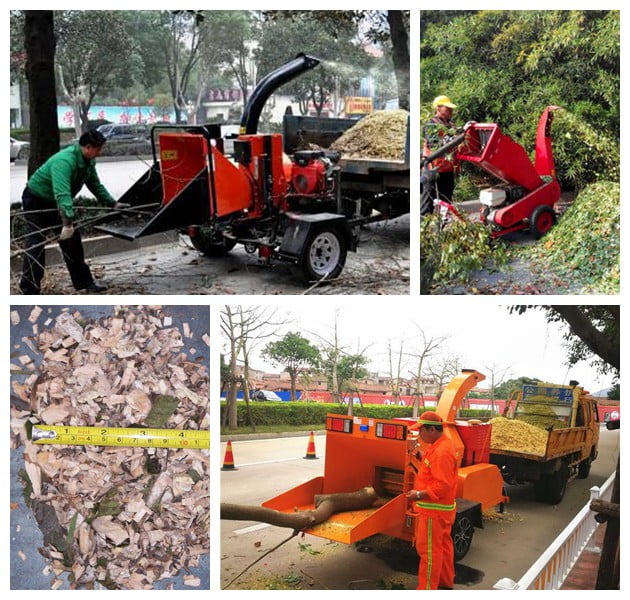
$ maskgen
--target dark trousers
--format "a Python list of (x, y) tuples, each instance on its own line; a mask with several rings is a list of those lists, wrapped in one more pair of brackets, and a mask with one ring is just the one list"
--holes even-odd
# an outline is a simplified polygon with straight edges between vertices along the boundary
[(452, 199), (455, 186), (455, 175), (453, 171), (448, 172), (440, 172), (437, 182), (437, 186), (439, 195), (442, 199), (452, 203)]
[[(54, 202), (35, 196), (27, 186), (22, 194), (22, 205), (25, 212), (25, 217), (27, 236), (20, 290), (22, 294), (40, 294), (40, 288), (45, 268), (45, 248), (46, 234), (54, 233), (58, 235), (62, 226), (61, 218)], [(93, 278), (90, 270), (84, 259), (84, 253), (80, 233), (75, 229), (74, 235), (66, 240), (59, 240), (59, 245), (73, 285), (77, 290), (86, 288), (93, 283)]]

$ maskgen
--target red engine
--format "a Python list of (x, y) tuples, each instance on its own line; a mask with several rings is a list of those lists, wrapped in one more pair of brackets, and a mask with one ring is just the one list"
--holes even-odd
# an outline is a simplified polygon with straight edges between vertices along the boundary
[(330, 155), (323, 151), (301, 151), (295, 153), (293, 162), (291, 168), (291, 187), (293, 193), (302, 196), (325, 196), (330, 192), (332, 183), (332, 177), (334, 169), (334, 165), (338, 157)]

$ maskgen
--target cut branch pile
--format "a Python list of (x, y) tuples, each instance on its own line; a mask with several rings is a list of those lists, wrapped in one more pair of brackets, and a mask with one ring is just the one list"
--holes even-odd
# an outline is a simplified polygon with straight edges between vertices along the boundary
[(377, 111), (363, 118), (355, 125), (342, 134), (329, 148), (339, 152), (345, 157), (403, 160), (404, 156), (407, 134), (407, 124), (409, 113), (404, 110), (388, 110), (386, 111)]
[[(191, 348), (184, 352), (184, 337), (192, 337), (185, 323), (182, 333), (160, 307), (114, 307), (113, 316), (88, 322), (77, 312), (64, 312), (27, 343), (41, 358), (25, 365), (33, 373), (22, 383), (13, 380), (13, 392), (20, 399), (12, 409), (12, 447), (24, 446), (25, 469), (28, 476), (27, 496), (44, 536), (45, 548), (40, 550), (50, 561), (50, 568), (57, 577), (69, 571), (73, 588), (152, 589), (155, 582), (198, 566), (200, 556), (209, 553), (209, 451), (174, 449), (110, 448), (90, 446), (55, 446), (35, 445), (26, 438), (25, 422), (78, 426), (131, 427), (138, 425), (179, 429), (207, 429), (209, 425), (209, 395), (207, 366), (204, 360), (196, 360), (197, 351)], [(186, 574), (184, 584), (198, 585), (199, 579)], [(53, 587), (60, 585), (60, 579), (54, 579)]]

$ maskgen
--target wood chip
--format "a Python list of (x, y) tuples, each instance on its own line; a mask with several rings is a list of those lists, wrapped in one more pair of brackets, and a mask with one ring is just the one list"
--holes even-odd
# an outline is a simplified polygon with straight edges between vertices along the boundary
[(35, 306), (32, 310), (29, 316), (29, 320), (31, 323), (35, 323), (38, 319), (42, 311), (42, 310), (39, 306)]
[(184, 579), (184, 585), (192, 587), (199, 587), (201, 583), (199, 578), (195, 576), (191, 575), (185, 575), (183, 579)]
[[(27, 418), (41, 422), (58, 424), (121, 427), (143, 424), (160, 395), (173, 398), (173, 408), (164, 415), (166, 428), (201, 429), (209, 426), (208, 363), (188, 361), (182, 350), (185, 334), (160, 307), (115, 307), (111, 317), (90, 321), (72, 309), (52, 320), (32, 340), (37, 371), (24, 380), (12, 380), (12, 393), (26, 403), (33, 412), (11, 409), (11, 447), (24, 446), (25, 469), (33, 485), (33, 496), (52, 507), (61, 526), (68, 531), (74, 518), (74, 533), (70, 541), (72, 554), (48, 544), (45, 550), (49, 559), (48, 572), (58, 576), (71, 569), (77, 590), (103, 584), (121, 589), (151, 589), (157, 581), (198, 567), (200, 556), (209, 552), (209, 451), (117, 447), (36, 445), (24, 439), (24, 422)], [(147, 459), (154, 459), (160, 470), (158, 474), (148, 472)], [(188, 586), (197, 587), (199, 578), (190, 575)], [(201, 479), (193, 481), (188, 472), (193, 468)]]
[(10, 320), (12, 325), (16, 325), (20, 323), (20, 316), (18, 312), (19, 311), (13, 310), (10, 314)]

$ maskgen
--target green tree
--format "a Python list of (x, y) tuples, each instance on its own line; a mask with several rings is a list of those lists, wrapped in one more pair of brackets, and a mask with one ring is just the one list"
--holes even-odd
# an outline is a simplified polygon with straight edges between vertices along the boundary
[(614, 400), (619, 401), (620, 399), (620, 384), (616, 383), (608, 390), (607, 397), (610, 400)]
[[(504, 130), (526, 148), (532, 148), (539, 115), (547, 104), (560, 106), (570, 118), (554, 124), (554, 149), (559, 178), (564, 185), (579, 187), (593, 180), (615, 176), (615, 170), (606, 164), (606, 156), (618, 154), (620, 123), (619, 87), (620, 79), (620, 11), (506, 10), (502, 11), (451, 11), (447, 21), (439, 11), (423, 11), (424, 26), (421, 30), (421, 65), (422, 78), (421, 101), (426, 107), (436, 95), (446, 94), (458, 104), (455, 118), (459, 121), (499, 122)], [(600, 138), (608, 151), (602, 154), (587, 137)], [(593, 133), (585, 136), (584, 127)]]
[(339, 384), (342, 391), (358, 391), (357, 381), (365, 378), (368, 374), (367, 368), (368, 358), (362, 354), (351, 354), (342, 356), (337, 367), (337, 372)]
[(263, 351), (263, 355), (270, 359), (274, 363), (283, 367), (290, 377), (291, 383), (291, 400), (296, 401), (296, 381), (301, 372), (306, 369), (315, 368), (318, 364), (320, 360), (320, 353), (317, 347), (312, 344), (308, 339), (295, 332), (289, 332), (282, 339), (268, 343)]
[(510, 398), (511, 394), (515, 391), (520, 390), (526, 385), (533, 385), (541, 382), (539, 379), (527, 377), (528, 376), (521, 376), (517, 378), (508, 379), (495, 387), (495, 397), (498, 399), (502, 399), (506, 400)]
[(298, 51), (312, 55), (322, 60), (319, 66), (283, 86), (283, 90), (293, 94), (300, 107), (301, 114), (307, 114), (310, 106), (319, 115), (329, 101), (333, 107), (333, 113), (339, 109), (341, 97), (349, 94), (355, 89), (361, 77), (374, 61), (356, 42), (356, 25), (351, 21), (339, 21), (331, 31), (330, 19), (320, 19), (312, 12), (279, 11), (266, 16), (262, 28), (259, 47), (255, 52), (258, 73), (262, 76), (293, 58)]
[(75, 111), (75, 127), (78, 135), (88, 127), (88, 114), (95, 97), (99, 94), (107, 91), (115, 77), (125, 73), (131, 55), (132, 45), (126, 26), (123, 13), (119, 11), (93, 11), (74, 10), (56, 12), (55, 29), (58, 41), (57, 63), (60, 89)]

